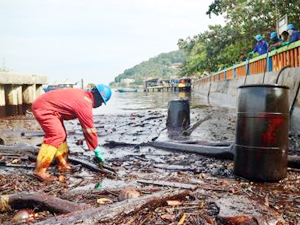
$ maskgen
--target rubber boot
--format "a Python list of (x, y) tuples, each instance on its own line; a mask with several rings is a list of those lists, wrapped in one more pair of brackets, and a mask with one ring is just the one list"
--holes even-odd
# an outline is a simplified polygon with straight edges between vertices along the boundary
[(59, 146), (57, 150), (56, 155), (55, 155), (58, 161), (58, 170), (62, 172), (65, 171), (69, 171), (71, 170), (71, 166), (69, 165), (67, 161), (68, 153), (68, 147), (66, 141)]
[(40, 180), (45, 181), (51, 181), (55, 180), (56, 177), (51, 175), (47, 171), (48, 168), (51, 164), (57, 151), (57, 148), (53, 146), (46, 144), (42, 144), (37, 157), (37, 163), (36, 167), (34, 171), (35, 176), (37, 176)]

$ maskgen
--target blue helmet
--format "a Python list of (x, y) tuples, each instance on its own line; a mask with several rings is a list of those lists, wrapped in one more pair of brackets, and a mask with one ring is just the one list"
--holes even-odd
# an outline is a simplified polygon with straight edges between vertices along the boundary
[(99, 93), (104, 104), (106, 105), (106, 102), (111, 98), (112, 92), (110, 88), (110, 87), (107, 86), (103, 84), (100, 84), (95, 86)]
[(262, 40), (262, 36), (259, 34), (254, 37), (256, 40), (257, 41), (261, 41)]
[(295, 29), (294, 25), (292, 24), (288, 24), (287, 26), (287, 30)]
[(271, 32), (270, 37), (270, 39), (275, 39), (273, 38), (277, 37), (277, 32)]

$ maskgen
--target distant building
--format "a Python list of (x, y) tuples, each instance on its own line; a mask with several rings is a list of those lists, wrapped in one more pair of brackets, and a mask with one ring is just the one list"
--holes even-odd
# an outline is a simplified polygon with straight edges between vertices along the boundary
[(173, 69), (178, 69), (176, 70), (180, 69), (181, 66), (182, 68), (183, 63), (173, 63), (170, 67)]
[(123, 86), (126, 87), (130, 87), (131, 84), (135, 82), (135, 79), (125, 78), (126, 79), (121, 79), (120, 83), (122, 87)]

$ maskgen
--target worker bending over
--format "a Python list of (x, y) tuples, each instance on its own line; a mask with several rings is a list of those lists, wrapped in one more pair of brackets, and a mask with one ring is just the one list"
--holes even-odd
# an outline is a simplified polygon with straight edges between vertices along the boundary
[(98, 145), (98, 137), (97, 132), (94, 126), (93, 119), (92, 109), (101, 106), (103, 102), (105, 104), (110, 98), (112, 93), (110, 88), (104, 84), (99, 84), (90, 91), (75, 88), (51, 90), (52, 91), (47, 92), (34, 101), (32, 108), (33, 113), (36, 119), (39, 123), (45, 134), (44, 139), (38, 154), (36, 167), (34, 173), (38, 178), (44, 181), (51, 181), (56, 178), (47, 172), (47, 170), (56, 156), (58, 163), (58, 170), (63, 171), (70, 170), (71, 168), (67, 161), (68, 149), (66, 141), (67, 136), (63, 121), (66, 120), (78, 119), (81, 125), (86, 142), (90, 151), (94, 151), (95, 155), (98, 160), (103, 162), (104, 160), (103, 156)]

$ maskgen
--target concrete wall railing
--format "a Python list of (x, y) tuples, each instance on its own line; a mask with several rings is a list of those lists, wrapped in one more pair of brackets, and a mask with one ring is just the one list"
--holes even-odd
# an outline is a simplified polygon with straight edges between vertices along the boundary
[(31, 106), (34, 100), (39, 96), (44, 93), (42, 85), (48, 83), (48, 77), (44, 76), (25, 74), (20, 74), (8, 72), (0, 72), (0, 117), (22, 115), (24, 115)]
[(300, 67), (300, 40), (260, 56), (252, 59), (217, 72), (215, 72), (196, 81), (196, 83), (214, 82), (219, 81), (227, 80), (231, 80), (246, 76), (247, 75), (252, 75), (266, 72), (270, 72), (277, 71), (281, 69), (286, 66), (296, 67)]

